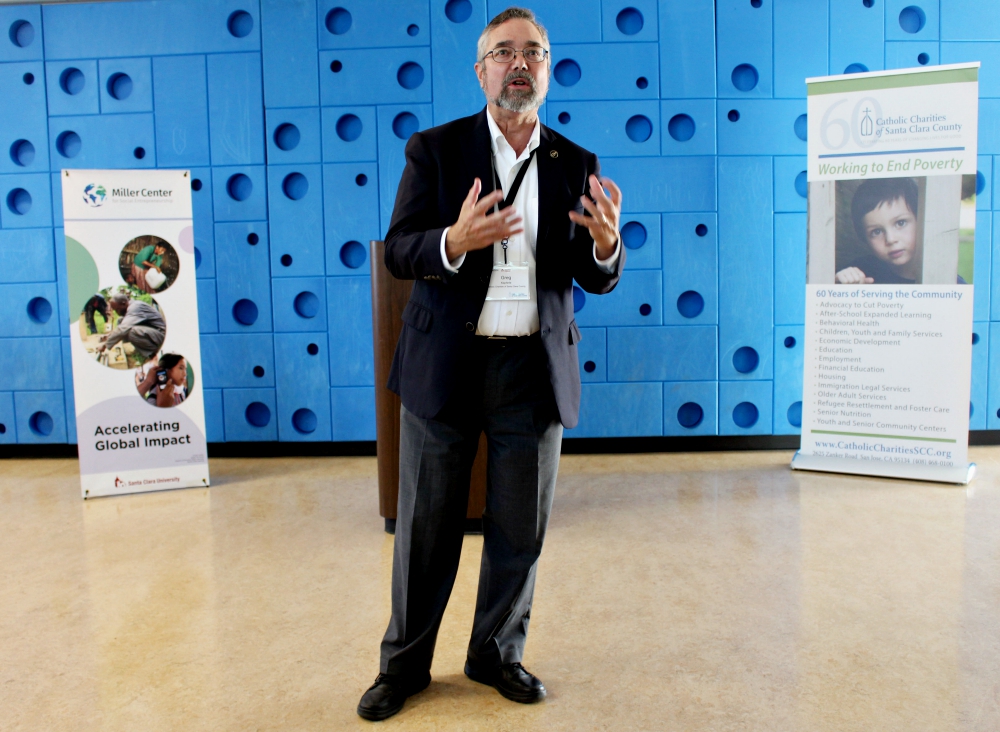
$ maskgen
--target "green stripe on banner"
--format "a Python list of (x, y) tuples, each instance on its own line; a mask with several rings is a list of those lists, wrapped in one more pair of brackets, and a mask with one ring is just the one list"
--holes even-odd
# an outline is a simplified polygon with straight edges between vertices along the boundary
[(814, 434), (822, 434), (863, 437), (875, 438), (898, 439), (916, 441), (921, 441), (945, 443), (957, 443), (956, 439), (934, 438), (883, 434), (869, 433), (862, 433), (838, 431), (818, 430), (814, 429), (809, 431)]
[(919, 72), (907, 74), (841, 79), (829, 81), (807, 83), (807, 96), (826, 94), (850, 92), (944, 84), (949, 83), (974, 82), (978, 81), (978, 67)]

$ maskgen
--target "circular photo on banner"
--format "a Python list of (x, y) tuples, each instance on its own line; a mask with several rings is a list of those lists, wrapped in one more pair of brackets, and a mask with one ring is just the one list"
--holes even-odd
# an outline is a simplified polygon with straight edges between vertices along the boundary
[(175, 248), (162, 238), (151, 235), (144, 235), (135, 238), (128, 242), (120, 253), (119, 266), (123, 280), (141, 291), (151, 294), (165, 291), (173, 284), (179, 274), (179, 260)]
[(194, 372), (192, 366), (183, 355), (172, 353), (163, 353), (157, 358), (149, 361), (137, 369), (135, 373), (136, 388), (141, 398), (153, 406), (165, 408), (177, 406), (187, 398), (194, 386)]
[(158, 304), (150, 294), (130, 285), (120, 285), (100, 290), (87, 300), (79, 319), (79, 335), (89, 355), (99, 363), (110, 368), (121, 370), (136, 369), (154, 358), (161, 348), (166, 334), (166, 322)]

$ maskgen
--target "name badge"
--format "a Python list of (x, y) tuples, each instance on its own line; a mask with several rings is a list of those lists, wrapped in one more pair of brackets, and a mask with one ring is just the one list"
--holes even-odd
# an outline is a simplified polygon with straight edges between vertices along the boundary
[(495, 264), (492, 273), (486, 296), (487, 301), (495, 300), (505, 301), (530, 300), (528, 266), (522, 266)]

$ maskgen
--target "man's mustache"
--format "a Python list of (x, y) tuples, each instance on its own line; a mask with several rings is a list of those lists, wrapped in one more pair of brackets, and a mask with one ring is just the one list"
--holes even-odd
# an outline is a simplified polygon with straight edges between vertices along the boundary
[(536, 83), (534, 77), (527, 72), (522, 70), (516, 70), (511, 72), (504, 78), (503, 83), (504, 90), (516, 79), (523, 79), (528, 83), (532, 91), (536, 91)]

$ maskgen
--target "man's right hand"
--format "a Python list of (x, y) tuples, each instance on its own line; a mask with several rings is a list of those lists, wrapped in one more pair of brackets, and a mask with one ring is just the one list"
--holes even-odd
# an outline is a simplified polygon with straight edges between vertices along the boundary
[(492, 245), (496, 241), (523, 232), (522, 219), (512, 206), (493, 215), (486, 215), (495, 205), (503, 200), (502, 191), (494, 191), (477, 201), (482, 188), (481, 180), (476, 178), (463, 204), (457, 222), (451, 226), (446, 237), (445, 251), (449, 261), (453, 261), (467, 252), (482, 249)]
[(859, 267), (848, 267), (836, 273), (836, 281), (840, 284), (874, 284), (874, 279), (867, 276)]

